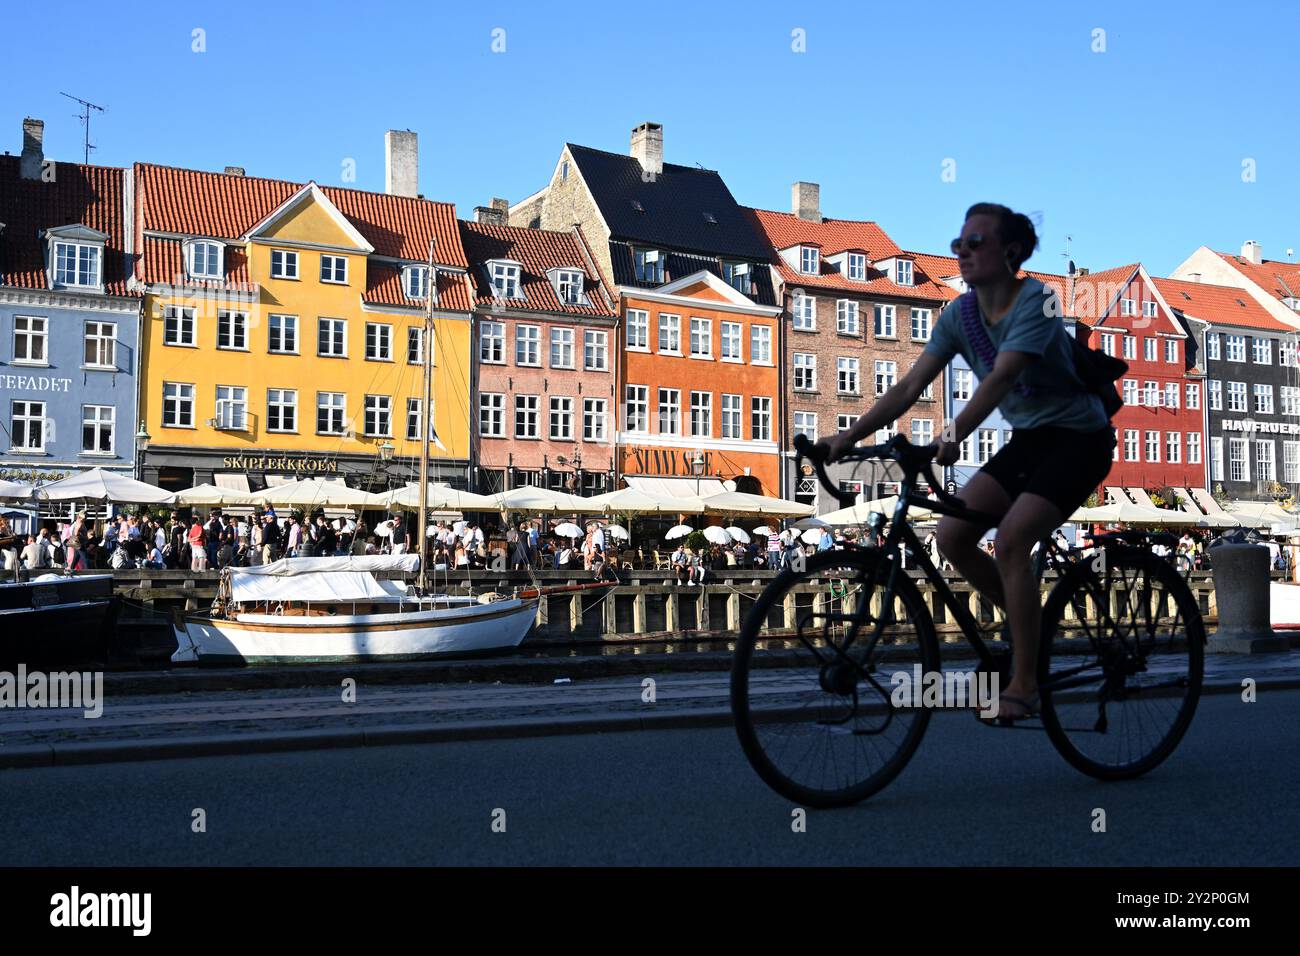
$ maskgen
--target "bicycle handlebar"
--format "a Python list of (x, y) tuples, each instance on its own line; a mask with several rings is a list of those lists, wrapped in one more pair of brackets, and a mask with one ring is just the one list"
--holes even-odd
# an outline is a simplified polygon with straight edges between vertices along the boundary
[[(843, 457), (841, 461), (887, 458), (899, 462), (903, 467), (905, 475), (910, 479), (922, 474), (939, 501), (953, 508), (964, 509), (965, 504), (943, 488), (933, 472), (933, 446), (914, 446), (903, 434), (896, 434), (884, 443), (870, 446), (859, 446)], [(853, 506), (857, 493), (840, 490), (831, 480), (826, 471), (826, 454), (804, 434), (795, 435), (796, 469), (805, 457), (812, 464), (821, 485), (845, 507)]]

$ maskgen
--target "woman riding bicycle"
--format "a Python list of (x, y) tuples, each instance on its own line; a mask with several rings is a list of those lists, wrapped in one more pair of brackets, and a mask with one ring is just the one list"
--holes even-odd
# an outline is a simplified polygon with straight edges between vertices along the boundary
[(932, 445), (938, 465), (955, 464), (961, 444), (997, 406), (1014, 430), (1013, 437), (962, 489), (958, 497), (971, 509), (998, 518), (994, 558), (979, 548), (980, 540), (992, 525), (945, 515), (938, 524), (939, 547), (960, 573), (983, 594), (1004, 609), (1010, 627), (1015, 661), (1014, 677), (1000, 695), (999, 718), (1016, 720), (1036, 715), (1038, 709), (1037, 664), (1042, 611), (1039, 586), (1031, 570), (1031, 549), (1079, 507), (1109, 472), (1116, 438), (1100, 399), (1085, 387), (1074, 367), (1070, 343), (1054, 293), (1035, 278), (1016, 276), (1039, 242), (1030, 219), (1001, 205), (981, 202), (968, 209), (960, 238), (951, 243), (964, 281), (974, 294), (978, 309), (966, 319), (980, 324), (972, 340), (963, 322), (960, 297), (942, 311), (929, 344), (911, 370), (847, 430), (818, 443), (829, 463), (845, 455), (856, 443), (902, 416), (957, 353), (962, 355), (980, 382), (965, 408)]

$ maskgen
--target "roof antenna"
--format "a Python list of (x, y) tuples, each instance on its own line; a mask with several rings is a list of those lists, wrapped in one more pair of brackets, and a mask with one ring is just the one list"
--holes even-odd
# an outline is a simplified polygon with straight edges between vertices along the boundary
[(90, 144), (90, 122), (91, 110), (105, 111), (105, 107), (90, 102), (62, 91), (63, 96), (72, 99), (82, 105), (83, 111), (78, 117), (82, 122), (84, 130), (84, 163), (89, 165), (89, 152), (96, 147)]
[(1073, 275), (1076, 271), (1076, 267), (1074, 262), (1070, 257), (1070, 246), (1072, 239), (1068, 234), (1065, 238), (1065, 250), (1060, 254), (1067, 259), (1067, 275)]

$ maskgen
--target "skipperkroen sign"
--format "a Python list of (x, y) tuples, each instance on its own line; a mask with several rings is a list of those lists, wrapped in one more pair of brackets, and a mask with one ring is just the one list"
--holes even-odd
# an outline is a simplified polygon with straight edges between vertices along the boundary
[(223, 461), (226, 468), (249, 471), (262, 471), (322, 472), (338, 473), (338, 460), (334, 459), (289, 456), (283, 455), (257, 456), (240, 455), (224, 457)]

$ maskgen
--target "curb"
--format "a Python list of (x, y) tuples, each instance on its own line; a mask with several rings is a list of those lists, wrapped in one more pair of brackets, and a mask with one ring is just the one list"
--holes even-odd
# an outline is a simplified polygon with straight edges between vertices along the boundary
[[(731, 707), (694, 709), (658, 715), (638, 714), (560, 717), (544, 719), (381, 725), (366, 729), (322, 730), (163, 739), (152, 741), (112, 741), (30, 745), (0, 749), (0, 770), (32, 767), (65, 766), (134, 761), (415, 744), (442, 743), (623, 732), (641, 730), (697, 729), (731, 725)], [(1300, 690), (1300, 676), (1259, 681), (1256, 688), (1263, 690)], [(1235, 681), (1203, 684), (1202, 695), (1237, 693), (1241, 688)]]

